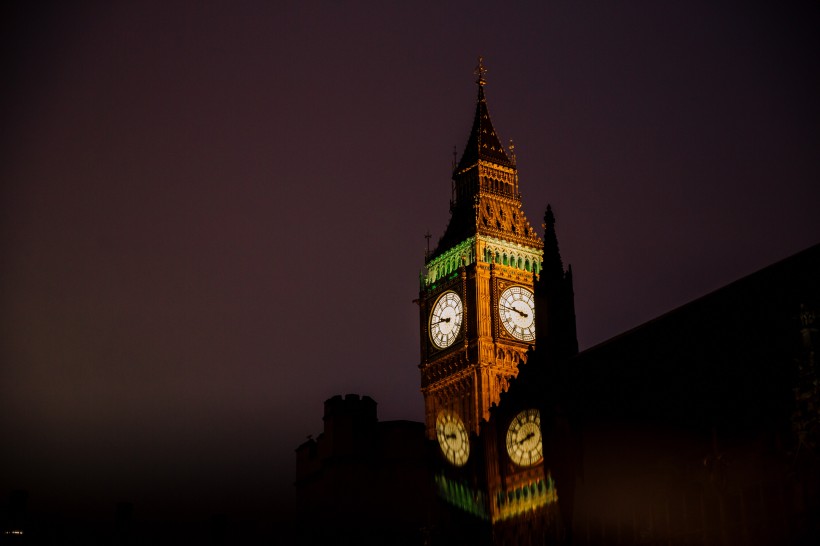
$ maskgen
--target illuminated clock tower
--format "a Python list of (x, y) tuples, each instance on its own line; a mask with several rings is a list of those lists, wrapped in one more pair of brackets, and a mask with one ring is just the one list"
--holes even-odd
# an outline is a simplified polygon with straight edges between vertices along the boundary
[(425, 421), (428, 438), (440, 436), (439, 441), (453, 442), (453, 458), (458, 461), (460, 430), (478, 433), (481, 421), (488, 418), (491, 406), (497, 403), (535, 340), (535, 302), (533, 287), (542, 263), (543, 245), (523, 212), (513, 145), (506, 151), (492, 124), (484, 91), (486, 71), (480, 58), (476, 71), (478, 92), (474, 121), (465, 149), (452, 174), (451, 219), (435, 249), (426, 256), (419, 297), (421, 338), (421, 388), (425, 402)]

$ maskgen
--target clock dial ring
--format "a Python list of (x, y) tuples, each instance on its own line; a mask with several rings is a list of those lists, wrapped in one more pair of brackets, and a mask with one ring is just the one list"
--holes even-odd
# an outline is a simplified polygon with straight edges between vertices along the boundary
[(442, 410), (438, 415), (436, 421), (436, 436), (443, 455), (452, 464), (458, 467), (463, 466), (467, 462), (470, 452), (470, 448), (469, 439), (465, 425), (458, 415), (451, 411), (447, 410)]
[(535, 301), (533, 292), (522, 286), (515, 285), (509, 287), (502, 292), (499, 298), (498, 309), (500, 320), (506, 331), (515, 338), (522, 341), (533, 341), (535, 337)]
[(515, 465), (524, 467), (533, 466), (543, 459), (543, 449), (540, 422), (540, 412), (536, 409), (527, 409), (517, 414), (511, 421), (506, 434), (506, 444), (508, 455)]
[(463, 304), (460, 298), (456, 292), (450, 290), (441, 294), (433, 305), (429, 320), (429, 329), (430, 339), (435, 347), (442, 349), (449, 347), (454, 343), (460, 332), (463, 319)]

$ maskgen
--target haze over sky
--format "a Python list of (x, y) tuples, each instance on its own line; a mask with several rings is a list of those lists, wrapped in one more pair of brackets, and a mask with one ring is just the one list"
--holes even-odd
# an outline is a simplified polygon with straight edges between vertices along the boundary
[(33, 503), (107, 512), (116, 500), (133, 500), (142, 511), (263, 512), (290, 487), (296, 445), (322, 430), (322, 401), (336, 393), (366, 393), (378, 401), (380, 419), (423, 419), (419, 377), (418, 274), (423, 262), (426, 230), (440, 237), (447, 223), (453, 146), (464, 150), (477, 96), (473, 72), (479, 53), (488, 68), (486, 92), (493, 122), (504, 143), (514, 138), (525, 213), (539, 227), (547, 202), (553, 205), (563, 260), (574, 267), (579, 345), (589, 347), (820, 241), (820, 80), (818, 3), (614, 2), (351, 2), (247, 2), (154, 2), (10, 4), (1, 9), (4, 61), (2, 116), (0, 419), (0, 496), (15, 488), (28, 489)]

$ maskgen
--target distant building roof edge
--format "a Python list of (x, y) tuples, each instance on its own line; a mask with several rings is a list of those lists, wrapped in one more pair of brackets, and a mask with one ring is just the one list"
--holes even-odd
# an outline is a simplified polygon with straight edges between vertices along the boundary
[(665, 312), (660, 315), (585, 349), (574, 356), (573, 360), (582, 358), (589, 353), (602, 349), (625, 338), (641, 330), (698, 305), (722, 292), (729, 290), (778, 268), (789, 262), (803, 259), (815, 253), (820, 261), (820, 243), (817, 243), (744, 276), (681, 305)]

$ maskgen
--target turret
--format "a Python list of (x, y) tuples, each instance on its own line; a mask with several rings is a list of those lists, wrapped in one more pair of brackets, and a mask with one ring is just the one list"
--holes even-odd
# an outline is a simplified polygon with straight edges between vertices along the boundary
[(377, 423), (377, 403), (368, 396), (361, 396), (354, 394), (347, 394), (344, 398), (339, 394), (325, 401), (324, 408), (324, 436), (327, 449), (326, 456), (337, 456), (348, 455), (355, 451), (361, 451), (367, 447), (372, 436)]
[(550, 205), (548, 205), (544, 217), (544, 239), (542, 272), (534, 285), (536, 307), (545, 311), (536, 315), (536, 339), (539, 361), (564, 361), (578, 352), (574, 303), (574, 293), (571, 266), (565, 271), (559, 249), (555, 225), (555, 217)]

